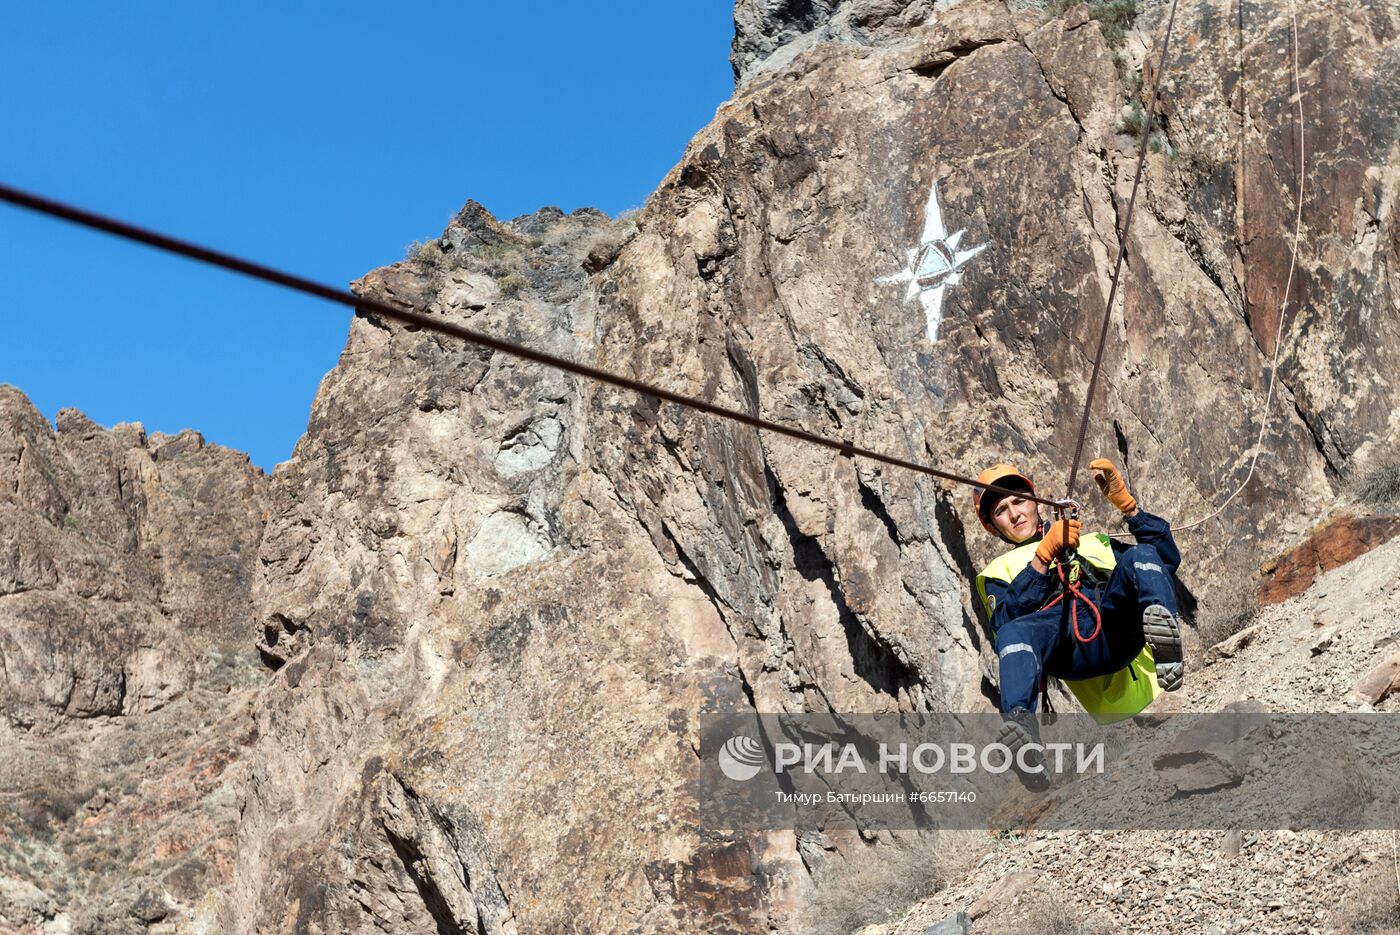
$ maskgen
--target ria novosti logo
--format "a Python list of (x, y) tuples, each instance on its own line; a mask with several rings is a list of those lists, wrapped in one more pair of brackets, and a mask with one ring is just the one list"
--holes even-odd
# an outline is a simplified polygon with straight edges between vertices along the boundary
[(731, 780), (748, 781), (769, 764), (758, 741), (743, 735), (736, 735), (725, 742), (718, 754), (718, 760), (721, 771)]
[(761, 743), (741, 733), (730, 737), (716, 754), (723, 775), (734, 781), (748, 781), (768, 767), (778, 774), (802, 773), (838, 777), (844, 774), (890, 774), (905, 775), (909, 773), (962, 775), (980, 772), (995, 775), (1015, 769), (1024, 773), (1105, 773), (1106, 747), (1104, 743), (1025, 743), (1014, 749), (1001, 741), (983, 745), (967, 742), (943, 744), (924, 742), (911, 747), (904, 743), (878, 743), (878, 757), (873, 763), (858, 744), (777, 742), (774, 746), (771, 763)]

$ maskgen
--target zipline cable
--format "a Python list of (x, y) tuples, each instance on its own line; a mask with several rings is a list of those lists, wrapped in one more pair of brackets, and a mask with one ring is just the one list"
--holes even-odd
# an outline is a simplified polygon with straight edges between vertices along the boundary
[(1128, 246), (1136, 200), (1144, 168), (1161, 85), (1165, 72), (1171, 33), (1177, 8), (1177, 0), (1173, 0), (1162, 42), (1158, 68), (1154, 79), (1147, 112), (1142, 131), (1140, 152), (1120, 237), (1120, 245), (1114, 268), (1097, 347), (1074, 452), (1066, 483), (1065, 500), (1073, 500), (1075, 484), (1086, 438), (1094, 393), (1098, 380), (1114, 303)]
[(774, 422), (521, 345), (417, 312), (406, 310), (315, 281), (0, 183), (0, 201), (223, 269), (361, 311), (366, 311), (579, 376), (804, 442), (837, 451), (843, 455), (863, 458), (958, 483), (1018, 497), (1054, 508), (1058, 502), (1020, 490), (979, 483), (974, 479), (913, 462)]

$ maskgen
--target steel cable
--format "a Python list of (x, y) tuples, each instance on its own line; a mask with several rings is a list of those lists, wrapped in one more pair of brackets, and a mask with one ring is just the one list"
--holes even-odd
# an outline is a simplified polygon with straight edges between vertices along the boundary
[(1177, 7), (1177, 0), (1173, 0), (1162, 42), (1158, 68), (1154, 79), (1147, 112), (1142, 131), (1140, 152), (1120, 237), (1120, 245), (1112, 275), (1110, 291), (1107, 299), (1096, 352), (1073, 456), (1066, 483), (1065, 500), (1073, 500), (1078, 470), (1086, 438), (1094, 391), (1097, 384), (1113, 307), (1128, 246), (1135, 205), (1144, 168), (1161, 85), (1165, 72), (1171, 34)]
[(533, 349), (477, 331), (318, 282), (0, 183), (0, 201), (246, 276), (361, 311), (365, 311), (456, 338), (512, 356), (620, 388), (838, 452), (846, 456), (859, 457), (965, 485), (1017, 496), (1051, 507), (1057, 502), (1019, 490), (978, 483), (973, 479), (774, 422), (538, 350)]

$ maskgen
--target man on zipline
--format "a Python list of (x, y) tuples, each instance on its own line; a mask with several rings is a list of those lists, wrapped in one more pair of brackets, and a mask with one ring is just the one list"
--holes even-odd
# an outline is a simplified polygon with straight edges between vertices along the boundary
[[(1166, 520), (1141, 510), (1112, 462), (1099, 458), (1088, 465), (1101, 492), (1125, 517), (1138, 545), (1119, 544), (1100, 532), (1081, 537), (1079, 520), (1045, 522), (1035, 501), (978, 487), (973, 504), (984, 529), (1017, 547), (993, 560), (975, 579), (999, 662), (1001, 710), (1008, 720), (1002, 735), (1022, 743), (1038, 737), (1033, 716), (1047, 676), (1063, 679), (1088, 712), (1104, 723), (1136, 715), (1163, 691), (1175, 691), (1183, 684), (1183, 656), (1173, 577), (1181, 558)], [(1031, 480), (1011, 465), (998, 464), (980, 473), (977, 482), (1036, 495)], [(1070, 562), (1060, 561), (1069, 549)]]

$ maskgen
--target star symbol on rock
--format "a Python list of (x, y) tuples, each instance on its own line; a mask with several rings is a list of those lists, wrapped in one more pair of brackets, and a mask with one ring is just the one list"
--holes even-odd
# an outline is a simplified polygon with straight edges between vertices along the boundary
[(929, 340), (935, 342), (940, 321), (944, 290), (960, 283), (962, 267), (989, 245), (984, 244), (965, 250), (957, 249), (966, 230), (959, 230), (949, 236), (945, 230), (935, 181), (931, 187), (926, 207), (924, 228), (919, 246), (907, 251), (908, 266), (897, 274), (879, 278), (878, 282), (907, 282), (906, 302), (917, 296), (925, 310)]

